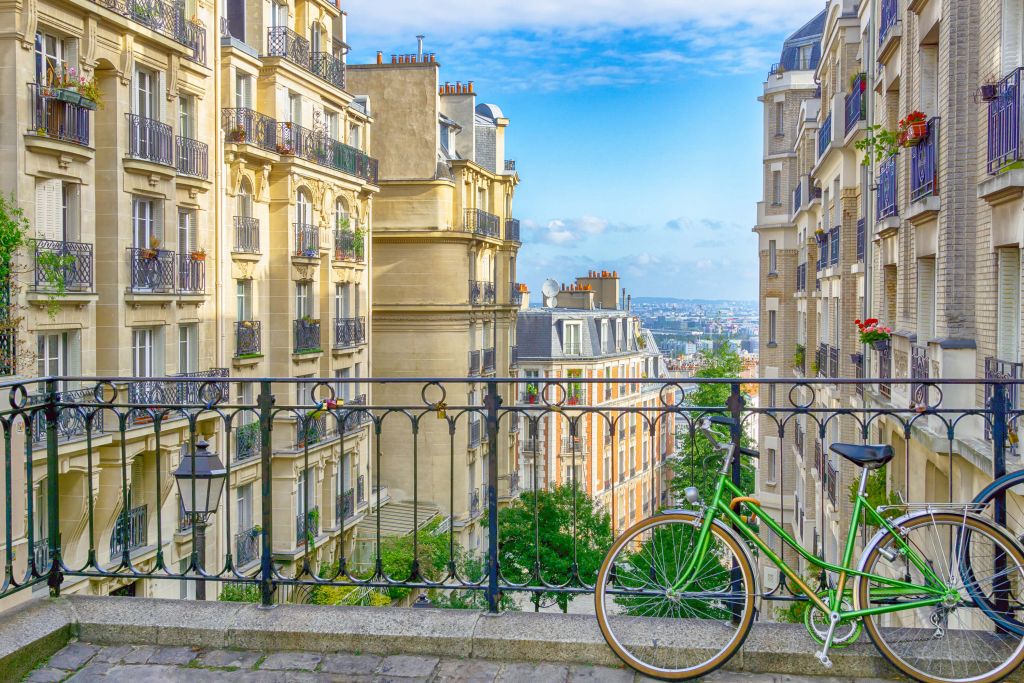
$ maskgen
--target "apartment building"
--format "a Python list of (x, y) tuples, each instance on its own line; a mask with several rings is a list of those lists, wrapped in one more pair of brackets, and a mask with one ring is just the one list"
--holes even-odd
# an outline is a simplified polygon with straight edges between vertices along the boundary
[[(512, 202), (519, 179), (514, 161), (505, 158), (507, 119), (497, 105), (478, 102), (474, 84), (442, 82), (436, 56), (421, 52), (386, 59), (379, 53), (375, 64), (349, 66), (348, 77), (353, 90), (367, 95), (374, 108), (375, 151), (380, 161), (380, 192), (374, 200), (373, 261), (373, 364), (376, 377), (467, 377), (466, 385), (447, 384), (447, 405), (483, 406), (488, 377), (508, 375), (516, 371), (516, 319), (524, 289), (515, 283), (516, 260), (520, 242), (518, 221), (513, 217)], [(445, 420), (422, 420), (414, 434), (411, 424), (392, 417), (381, 435), (382, 477), (395, 499), (430, 501), (449, 516), (463, 546), (476, 553), (485, 547), (480, 518), (485, 509), (488, 478), (487, 437), (481, 411), (461, 416), (452, 435)], [(416, 384), (378, 385), (375, 400), (384, 405), (414, 406), (441, 400), (440, 394), (424, 397)], [(516, 437), (510, 420), (501, 421), (498, 438), (498, 474), (504, 499), (515, 463)], [(512, 387), (505, 385), (494, 388), (507, 406), (514, 400)]]
[[(334, 3), (296, 0), (259, 5), (232, 2), (226, 10), (203, 0), (119, 4), (33, 0), (11, 10), (11, 30), (3, 40), (9, 66), (0, 87), (10, 105), (0, 132), (1, 188), (25, 214), (31, 239), (23, 272), (9, 294), (21, 323), (4, 341), (6, 376), (72, 375), (127, 377), (330, 377), (346, 379), (369, 375), (371, 226), (377, 162), (368, 154), (373, 120), (368, 101), (345, 90), (345, 16)], [(273, 431), (273, 473), (259, 472), (260, 431), (250, 410), (233, 415), (231, 426), (208, 412), (195, 428), (233, 469), (222, 503), (232, 509), (231, 528), (210, 527), (206, 556), (221, 559), (229, 548), (243, 573), (259, 559), (260, 477), (272, 476), (275, 512), (272, 552), (286, 573), (309, 553), (311, 566), (333, 559), (371, 500), (367, 421), (355, 415), (343, 426), (316, 415), (301, 430), (295, 418), (281, 416)], [(157, 439), (152, 415), (135, 414), (121, 430), (110, 412), (97, 417), (92, 427), (92, 459), (86, 458), (86, 420), (68, 410), (60, 420), (60, 535), (67, 566), (82, 566), (93, 548), (100, 566), (117, 566), (127, 553), (138, 572), (152, 571), (159, 556), (173, 572), (187, 568), (192, 549), (192, 532), (170, 476), (190, 442), (189, 422), (176, 413), (161, 422)], [(27, 492), (12, 503), (18, 572), (34, 557), (38, 567), (49, 565), (42, 414), (23, 431), (32, 467), (13, 467), (12, 490)], [(64, 591), (175, 597), (193, 596), (195, 583), (87, 579), (65, 582)], [(119, 400), (145, 404), (200, 402), (199, 385), (156, 380), (133, 382)], [(279, 404), (313, 405), (308, 389), (283, 383), (271, 387)], [(365, 404), (369, 390), (351, 381), (335, 387), (339, 404)], [(261, 388), (255, 383), (233, 385), (232, 401), (253, 403)], [(92, 401), (92, 387), (59, 386), (68, 400)], [(92, 538), (84, 522), (93, 503)], [(31, 504), (35, 528), (25, 528)]]
[[(521, 310), (517, 324), (521, 377), (519, 404), (526, 407), (522, 422), (516, 477), (524, 490), (545, 489), (576, 483), (594, 499), (598, 508), (609, 512), (617, 534), (668, 504), (670, 469), (664, 466), (667, 457), (674, 453), (674, 415), (652, 412), (644, 415), (623, 409), (663, 408), (675, 404), (674, 390), (659, 385), (623, 380), (667, 377), (667, 371), (653, 335), (642, 327), (624, 300), (617, 272), (593, 271), (560, 290), (550, 306)], [(598, 383), (545, 384), (545, 378), (573, 378), (602, 378), (609, 381)], [(589, 413), (573, 423), (571, 405), (597, 407), (601, 413)], [(565, 412), (550, 414), (545, 403), (561, 404)], [(532, 405), (539, 406), (539, 414), (530, 414)]]

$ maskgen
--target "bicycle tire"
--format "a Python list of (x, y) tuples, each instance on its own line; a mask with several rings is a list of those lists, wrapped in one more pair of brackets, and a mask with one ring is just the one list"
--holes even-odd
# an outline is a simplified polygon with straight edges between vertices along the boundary
[[(972, 505), (976, 507), (976, 513), (995, 523), (992, 504), (1000, 495), (1004, 496), (1017, 486), (1021, 487), (1019, 495), (1024, 496), (1024, 470), (1004, 475), (994, 481), (979, 492), (972, 501)], [(1016, 613), (998, 609), (976, 590), (975, 584), (971, 581), (971, 596), (988, 616), (999, 625), (1020, 635), (1024, 635), (1024, 619), (1019, 615), (1024, 614), (1024, 602), (1017, 600)], [(1024, 539), (1010, 528), (1006, 528), (1007, 533), (1019, 542)], [(1024, 519), (1015, 519), (1017, 528), (1024, 528)], [(969, 561), (961, 570), (969, 574), (972, 568)]]

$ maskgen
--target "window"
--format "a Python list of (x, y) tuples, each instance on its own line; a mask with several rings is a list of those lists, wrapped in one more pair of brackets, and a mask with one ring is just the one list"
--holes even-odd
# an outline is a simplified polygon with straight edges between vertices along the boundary
[(191, 209), (178, 209), (178, 249), (180, 254), (189, 254), (197, 250), (198, 241), (197, 239), (196, 220), (197, 214), (195, 210)]
[(313, 23), (310, 28), (310, 49), (313, 54), (317, 53), (321, 51), (321, 28), (318, 23)]
[(156, 336), (153, 329), (135, 329), (132, 333), (133, 373), (134, 377), (153, 377), (156, 369), (154, 336)]
[(769, 344), (776, 344), (776, 329), (777, 311), (771, 309), (768, 313), (768, 322)]
[(768, 249), (768, 258), (769, 274), (773, 274), (777, 273), (777, 240), (769, 240)]
[(775, 129), (775, 135), (780, 137), (784, 135), (784, 102), (775, 102), (774, 107)]
[(36, 237), (44, 240), (61, 241), (69, 239), (73, 241), (78, 235), (78, 202), (79, 190), (78, 185), (64, 182), (57, 179), (50, 179), (36, 182), (36, 211), (35, 215)]
[(289, 121), (295, 124), (301, 124), (302, 120), (302, 100), (301, 95), (294, 93), (289, 93)]
[(772, 205), (777, 206), (781, 205), (781, 196), (782, 192), (781, 183), (781, 171), (772, 171)]
[(161, 237), (160, 220), (162, 206), (157, 200), (141, 197), (134, 197), (132, 206), (133, 234), (133, 245), (136, 249), (151, 248), (159, 245)]
[(601, 320), (601, 330), (600, 334), (601, 348), (601, 353), (607, 353), (609, 349), (610, 325), (608, 320)]
[(931, 257), (918, 259), (917, 288), (917, 328), (918, 344), (924, 345), (935, 336), (935, 259)]
[(178, 365), (180, 373), (188, 373), (198, 371), (198, 329), (196, 325), (192, 324), (179, 325), (178, 332)]
[(1000, 74), (1006, 74), (1022, 64), (1022, 47), (1024, 32), (1024, 5), (1018, 0), (1003, 0), (1001, 11), (1002, 22), (1000, 43), (1002, 49)]
[(337, 112), (331, 111), (325, 111), (325, 120), (327, 132), (329, 136), (332, 140), (339, 140), (339, 117)]
[(135, 74), (135, 96), (133, 102), (135, 109), (133, 113), (145, 118), (154, 119), (160, 119), (160, 92), (159, 83), (162, 79), (162, 74), (138, 67)]
[[(336, 397), (341, 399), (346, 402), (349, 401), (352, 395), (352, 384), (347, 382), (337, 382), (335, 388)], [(351, 372), (349, 368), (344, 368), (335, 371), (335, 377), (339, 379), (349, 379), (351, 376)]]
[(236, 319), (239, 321), (248, 320), (252, 320), (252, 280), (238, 280), (236, 283)]
[(311, 510), (316, 507), (315, 488), (316, 472), (315, 468), (309, 468), (301, 471), (298, 478), (297, 495), (297, 510), (300, 515), (305, 513), (307, 509)]
[(241, 533), (253, 528), (253, 486), (251, 482), (238, 487), (236, 490), (236, 513), (237, 527)]
[(196, 138), (198, 133), (197, 130), (195, 114), (195, 98), (189, 95), (179, 95), (179, 128), (178, 135), (185, 138)]
[(235, 82), (235, 107), (242, 109), (252, 109), (252, 75), (241, 73), (236, 73)]
[(273, 27), (288, 27), (288, 4), (275, 2), (272, 5), (272, 14), (271, 18)]
[(308, 316), (312, 316), (312, 307), (311, 284), (308, 282), (298, 282), (296, 285), (296, 318), (302, 318)]
[(349, 145), (357, 149), (362, 149), (361, 128), (358, 124), (352, 122), (349, 126)]
[(580, 322), (563, 322), (563, 350), (566, 355), (581, 355), (582, 350), (581, 343), (581, 331), (582, 327)]
[(336, 319), (344, 319), (353, 317), (352, 296), (352, 285), (343, 283), (339, 283), (335, 285), (335, 315)]
[(312, 206), (308, 194), (303, 190), (299, 190), (296, 199), (296, 223), (300, 224), (304, 226), (312, 224)]
[(1020, 300), (1021, 252), (1019, 248), (1014, 247), (997, 249), (998, 289), (996, 324), (997, 328), (997, 345), (996, 354), (998, 359), (1007, 362), (1018, 362), (1020, 357), (1019, 343), (1020, 335)]
[(243, 180), (240, 186), (238, 194), (236, 198), (236, 212), (239, 217), (252, 217), (252, 197), (251, 188), (247, 180)]
[(623, 332), (623, 324), (621, 319), (616, 321), (615, 331), (616, 343), (615, 348), (617, 352), (621, 352), (623, 349), (625, 340)]
[(351, 224), (344, 200), (338, 199), (335, 203), (335, 228), (339, 230), (351, 230)]
[(772, 484), (776, 483), (777, 452), (775, 448), (767, 448), (767, 457), (765, 463), (765, 481)]
[(450, 128), (444, 123), (439, 123), (439, 127), (440, 143), (442, 151), (445, 155), (450, 156)]
[(812, 51), (814, 46), (808, 45), (799, 46), (798, 53), (798, 68), (801, 70), (807, 70), (811, 69)]
[[(80, 362), (79, 333), (76, 331), (47, 333), (37, 335), (37, 371), (39, 377), (47, 377), (75, 375), (80, 373)], [(57, 389), (64, 390), (64, 382), (61, 382)]]
[(51, 84), (65, 72), (70, 64), (74, 64), (76, 59), (73, 53), (76, 41), (37, 31), (35, 38), (35, 58), (36, 83), (43, 84)]

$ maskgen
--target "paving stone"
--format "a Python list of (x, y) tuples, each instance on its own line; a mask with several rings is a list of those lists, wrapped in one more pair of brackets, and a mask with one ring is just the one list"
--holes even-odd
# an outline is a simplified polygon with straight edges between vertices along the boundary
[(568, 680), (569, 670), (568, 666), (552, 664), (514, 663), (506, 663), (499, 673), (496, 680), (502, 683), (538, 683), (542, 682), (563, 683)]
[(573, 683), (585, 681), (597, 683), (632, 683), (636, 674), (631, 670), (617, 669), (605, 667), (581, 666), (573, 666), (570, 671), (569, 681)]
[(118, 646), (108, 646), (100, 648), (93, 660), (97, 662), (120, 663), (123, 659), (137, 647), (133, 645), (120, 645)]
[(65, 670), (50, 668), (41, 668), (31, 672), (25, 680), (28, 683), (58, 683), (69, 676), (69, 672)]
[(149, 659), (157, 650), (157, 646), (142, 645), (134, 647), (131, 652), (125, 654), (122, 659), (123, 664), (143, 664), (147, 663)]
[(197, 657), (198, 653), (190, 647), (159, 646), (148, 660), (148, 664), (165, 665), (185, 665), (192, 661)]
[(320, 666), (319, 671), (330, 674), (363, 675), (373, 675), (381, 664), (382, 658), (374, 655), (331, 654), (324, 656)]
[(494, 683), (501, 668), (500, 663), (482, 660), (442, 660), (437, 670), (434, 680), (439, 683)]
[(80, 683), (93, 683), (106, 681), (105, 675), (112, 666), (106, 663), (92, 662), (74, 674), (71, 678), (67, 679), (69, 682)]
[(196, 660), (196, 665), (204, 667), (236, 667), (242, 669), (251, 669), (261, 657), (262, 653), (254, 651), (226, 650), (219, 649), (201, 653)]
[(400, 655), (394, 655), (385, 658), (380, 667), (380, 674), (390, 680), (396, 678), (412, 678), (421, 677), (426, 678), (432, 675), (439, 662), (439, 658), (431, 657)]
[(48, 662), (50, 668), (69, 670), (76, 670), (85, 665), (98, 652), (99, 648), (95, 646), (79, 642), (72, 642), (52, 656)]
[(383, 675), (378, 675), (373, 679), (374, 683), (431, 683), (432, 679), (431, 677), (423, 677), (419, 676), (413, 677), (398, 677), (385, 674)]
[(101, 679), (104, 683), (216, 683), (224, 680), (218, 672), (168, 665), (160, 665), (148, 664), (146, 665), (115, 665), (108, 670), (106, 676)]
[(312, 653), (298, 652), (279, 652), (269, 654), (260, 667), (261, 670), (303, 670), (310, 671), (315, 670), (321, 659), (321, 655)]

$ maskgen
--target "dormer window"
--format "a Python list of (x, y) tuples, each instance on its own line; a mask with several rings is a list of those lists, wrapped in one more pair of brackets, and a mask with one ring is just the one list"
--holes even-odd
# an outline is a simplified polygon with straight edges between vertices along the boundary
[(439, 123), (440, 142), (442, 150), (445, 154), (450, 156), (449, 152), (450, 148), (450, 127), (444, 123)]
[(580, 321), (567, 321), (563, 323), (563, 352), (567, 355), (581, 355), (581, 333), (582, 327)]

